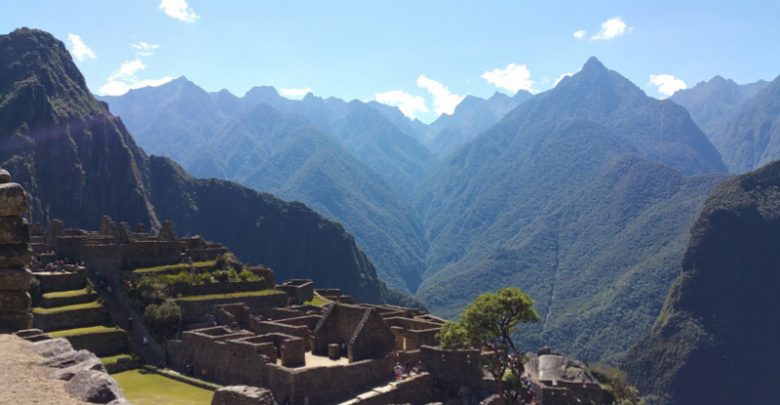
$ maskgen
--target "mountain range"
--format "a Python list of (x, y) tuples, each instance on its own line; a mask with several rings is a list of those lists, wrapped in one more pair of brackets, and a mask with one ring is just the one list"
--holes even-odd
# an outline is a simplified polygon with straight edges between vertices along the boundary
[(624, 366), (643, 393), (659, 404), (762, 404), (777, 403), (780, 393), (777, 378), (780, 373), (780, 352), (776, 345), (780, 337), (780, 315), (776, 310), (780, 304), (777, 288), (780, 284), (780, 245), (780, 162), (775, 162), (747, 174), (732, 178), (718, 186), (707, 200), (701, 214), (690, 232), (690, 239), (682, 264), (682, 273), (676, 278), (650, 335), (637, 343), (624, 360)]
[(43, 31), (21, 28), (0, 38), (0, 162), (31, 195), (30, 221), (45, 222), (55, 218), (64, 220), (67, 226), (96, 229), (103, 213), (132, 224), (141, 223), (153, 228), (165, 219), (173, 219), (182, 234), (200, 234), (209, 239), (228, 244), (244, 261), (272, 266), (280, 278), (311, 277), (321, 286), (340, 287), (358, 299), (373, 302), (410, 302), (401, 295), (388, 289), (378, 276), (372, 263), (340, 224), (327, 220), (303, 204), (285, 202), (269, 194), (257, 192), (227, 181), (194, 179), (168, 158), (151, 157), (138, 147), (120, 119), (110, 114), (106, 105), (93, 97), (63, 43)]

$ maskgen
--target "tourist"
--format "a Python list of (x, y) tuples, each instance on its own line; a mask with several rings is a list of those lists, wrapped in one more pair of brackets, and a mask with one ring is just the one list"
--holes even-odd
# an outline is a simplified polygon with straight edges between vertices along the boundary
[(142, 339), (142, 343), (144, 346), (148, 345), (148, 338), (145, 336), (144, 335)]

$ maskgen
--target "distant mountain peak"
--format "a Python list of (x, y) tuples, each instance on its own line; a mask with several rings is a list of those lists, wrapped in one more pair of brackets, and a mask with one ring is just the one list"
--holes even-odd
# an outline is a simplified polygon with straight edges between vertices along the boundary
[(254, 86), (246, 93), (245, 97), (250, 95), (257, 97), (280, 97), (278, 91), (272, 86)]
[(582, 67), (581, 72), (591, 72), (608, 71), (604, 64), (595, 56), (591, 56)]

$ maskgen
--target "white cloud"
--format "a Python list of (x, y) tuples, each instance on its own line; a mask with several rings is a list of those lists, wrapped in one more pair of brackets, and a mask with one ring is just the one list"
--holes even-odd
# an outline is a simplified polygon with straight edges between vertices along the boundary
[(135, 74), (146, 68), (145, 64), (139, 59), (129, 61), (126, 61), (113, 73), (109, 76), (106, 83), (100, 87), (99, 92), (102, 95), (118, 96), (126, 93), (130, 90), (145, 87), (155, 87), (169, 82), (175, 77), (167, 76), (157, 79), (139, 79)]
[(578, 30), (573, 33), (573, 37), (578, 40), (580, 40), (584, 38), (586, 36), (587, 32), (585, 30), (579, 29), (581, 30)]
[(527, 66), (511, 63), (503, 69), (498, 68), (483, 73), (481, 77), (489, 83), (499, 88), (515, 93), (521, 90), (526, 90), (530, 92), (535, 92), (534, 86), (534, 82), (531, 78), (531, 73)]
[(601, 24), (601, 28), (599, 32), (590, 39), (592, 40), (611, 40), (631, 31), (633, 28), (628, 26), (620, 17), (615, 17), (608, 19)]
[(416, 113), (426, 113), (429, 111), (422, 97), (413, 95), (401, 90), (394, 90), (375, 94), (374, 98), (377, 102), (388, 105), (398, 107), (403, 114), (411, 119), (416, 118)]
[(687, 89), (687, 84), (682, 80), (670, 74), (651, 74), (650, 79), (648, 84), (657, 87), (657, 92), (667, 97), (672, 96), (676, 92), (680, 90)]
[(95, 59), (96, 55), (93, 50), (86, 45), (80, 36), (69, 32), (68, 37), (71, 47), (70, 51), (73, 56), (77, 61), (82, 62), (86, 58), (91, 59)]
[(154, 53), (155, 50), (159, 48), (159, 45), (155, 44), (150, 44), (142, 41), (130, 44), (132, 49), (136, 50), (136, 55), (141, 57), (145, 57), (150, 56)]
[(186, 0), (161, 0), (159, 7), (162, 10), (169, 16), (180, 21), (191, 23), (195, 22), (200, 17), (189, 6)]
[(562, 74), (556, 79), (553, 87), (556, 87), (565, 77), (569, 77), (573, 75), (573, 73), (568, 72)]
[(435, 80), (430, 79), (423, 75), (420, 75), (417, 79), (417, 86), (428, 91), (433, 96), (434, 109), (437, 115), (446, 114), (451, 115), (457, 106), (465, 97), (451, 92), (449, 90), (445, 85)]
[(297, 99), (305, 97), (307, 94), (312, 92), (312, 90), (309, 86), (304, 88), (281, 88), (279, 91), (282, 96), (288, 98)]

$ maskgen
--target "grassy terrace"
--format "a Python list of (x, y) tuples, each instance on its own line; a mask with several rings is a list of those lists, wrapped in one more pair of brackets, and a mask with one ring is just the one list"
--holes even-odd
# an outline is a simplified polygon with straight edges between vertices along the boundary
[(196, 301), (211, 300), (222, 299), (237, 298), (254, 297), (271, 295), (282, 294), (287, 294), (283, 291), (274, 289), (266, 289), (266, 290), (220, 294), (200, 295), (180, 297), (182, 298), (177, 298), (178, 301)]
[(326, 305), (330, 303), (331, 301), (315, 293), (312, 299), (313, 300), (307, 301), (304, 303), (307, 305), (319, 306), (321, 307)]
[(78, 290), (74, 290), (62, 291), (45, 293), (41, 296), (46, 299), (71, 298), (72, 297), (88, 295), (92, 293), (92, 291), (86, 287)]
[(94, 326), (49, 332), (47, 333), (52, 337), (67, 337), (83, 335), (92, 334), (112, 333), (117, 332), (123, 331), (123, 329), (116, 327), (109, 327), (100, 325), (98, 326)]
[(144, 369), (137, 369), (112, 375), (124, 392), (127, 400), (137, 405), (156, 405), (160, 404), (181, 405), (210, 405), (214, 393), (209, 390), (184, 383)]
[[(143, 268), (138, 268), (132, 271), (135, 273), (143, 275), (150, 275), (162, 273), (173, 272), (177, 272), (183, 270), (190, 270), (190, 265), (186, 263), (178, 263), (175, 264), (151, 267)], [(194, 262), (192, 265), (194, 269), (200, 269), (212, 267), (215, 267), (217, 263), (216, 260), (211, 261), (206, 261)]]
[(33, 314), (51, 314), (72, 311), (88, 309), (94, 309), (101, 308), (102, 304), (96, 300), (92, 302), (84, 303), (65, 306), (49, 308), (36, 307), (32, 309)]
[(112, 365), (117, 363), (123, 360), (131, 361), (134, 357), (133, 355), (125, 353), (122, 354), (114, 355), (115, 356), (101, 357), (100, 359), (102, 364), (107, 365)]

